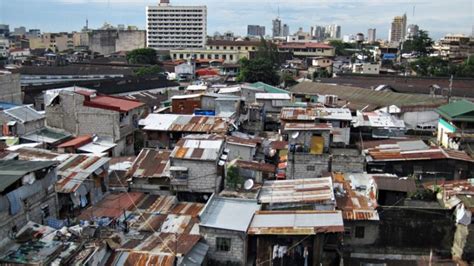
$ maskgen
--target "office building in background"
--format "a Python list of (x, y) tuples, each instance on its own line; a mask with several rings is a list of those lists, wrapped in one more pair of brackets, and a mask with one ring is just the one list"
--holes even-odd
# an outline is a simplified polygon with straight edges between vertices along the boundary
[(368, 29), (367, 42), (370, 43), (374, 43), (376, 40), (376, 29), (374, 28), (370, 28)]
[(252, 36), (265, 36), (265, 26), (255, 25), (248, 25), (247, 34), (247, 35)]
[(405, 13), (403, 16), (395, 16), (391, 24), (389, 35), (389, 42), (394, 43), (398, 43), (404, 41), (406, 35), (407, 21), (407, 17)]
[(207, 6), (175, 6), (171, 5), (169, 0), (161, 0), (158, 6), (147, 6), (146, 10), (147, 24), (147, 46), (159, 50), (167, 50), (175, 48), (204, 48), (206, 43), (207, 33)]

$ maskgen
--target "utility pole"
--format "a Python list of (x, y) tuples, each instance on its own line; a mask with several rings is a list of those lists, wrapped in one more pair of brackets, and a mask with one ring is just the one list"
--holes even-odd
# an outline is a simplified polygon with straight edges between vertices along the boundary
[(448, 102), (449, 104), (451, 99), (452, 93), (453, 77), (453, 76), (454, 75), (451, 75), (449, 85), (448, 98)]

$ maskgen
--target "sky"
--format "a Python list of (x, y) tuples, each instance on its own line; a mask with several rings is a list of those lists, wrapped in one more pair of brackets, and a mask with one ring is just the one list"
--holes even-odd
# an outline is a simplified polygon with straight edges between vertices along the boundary
[[(438, 39), (449, 33), (461, 33), (469, 35), (474, 31), (474, 0), (289, 0), (285, 1), (279, 0), (170, 0), (173, 5), (206, 5), (208, 9), (208, 36), (218, 32), (222, 33), (230, 30), (238, 35), (245, 35), (248, 24), (256, 24), (266, 26), (266, 33), (271, 35), (271, 21), (279, 15), (283, 23), (289, 24), (291, 33), (296, 32), (300, 26), (307, 33), (312, 25), (340, 24), (342, 28), (342, 35), (355, 34), (359, 32), (367, 34), (367, 28), (377, 28), (377, 38), (387, 38), (391, 21), (394, 16), (406, 13), (408, 17), (408, 24), (418, 24), (420, 28), (429, 31), (431, 38)], [(39, 28), (44, 32), (79, 31), (89, 19), (89, 28), (96, 28), (102, 26), (105, 21), (114, 25), (120, 24), (135, 25), (144, 30), (146, 21), (144, 8), (148, 5), (156, 5), (159, 0), (4, 0), (0, 0), (0, 24), (9, 24), (12, 31), (14, 27), (23, 26), (30, 28)]]

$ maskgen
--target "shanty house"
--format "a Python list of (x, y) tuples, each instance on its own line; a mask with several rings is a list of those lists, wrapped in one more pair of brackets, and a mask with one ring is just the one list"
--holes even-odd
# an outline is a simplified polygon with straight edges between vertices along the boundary
[(228, 159), (230, 161), (237, 159), (248, 161), (252, 161), (256, 153), (257, 145), (257, 141), (250, 139), (245, 139), (238, 137), (233, 136), (229, 136), (226, 140), (226, 148), (229, 150)]
[(140, 120), (140, 125), (145, 133), (145, 146), (153, 148), (173, 148), (180, 139), (185, 136), (191, 134), (220, 134), (225, 135), (229, 130), (229, 122), (222, 118), (217, 117), (185, 115), (167, 114), (150, 114), (144, 119)]
[(249, 256), (248, 245), (247, 230), (255, 212), (261, 209), (256, 200), (218, 197), (213, 194), (200, 214), (200, 234), (204, 237), (205, 241), (209, 246), (208, 256), (208, 260), (214, 263), (224, 264), (229, 262), (238, 265), (247, 265)]
[(55, 185), (55, 189), (58, 194), (60, 205), (60, 217), (69, 217), (74, 216), (74, 211), (82, 209), (90, 205), (93, 205), (103, 198), (105, 192), (107, 192), (108, 166), (109, 158), (83, 155), (73, 155), (58, 166), (58, 173), (59, 179)]
[(284, 132), (288, 137), (288, 166), (286, 175), (288, 179), (305, 178), (311, 178), (320, 176), (329, 170), (330, 158), (329, 150), (331, 142), (331, 135), (332, 125), (324, 123), (285, 123), (284, 128)]
[(38, 223), (45, 223), (47, 218), (51, 217), (55, 218), (58, 214), (58, 202), (56, 194), (52, 188), (57, 179), (57, 175), (56, 168), (57, 162), (53, 161), (34, 161), (11, 160), (7, 161), (0, 161), (0, 215), (1, 219), (0, 234), (2, 243), (30, 221)]
[(223, 153), (224, 149), (224, 138), (214, 135), (190, 135), (181, 139), (173, 150), (170, 155), (170, 161), (171, 183), (172, 190), (176, 191), (180, 194), (185, 195), (196, 194), (192, 196), (200, 195), (208, 197), (212, 193), (219, 192), (222, 188), (226, 159)]
[(24, 105), (22, 106), (17, 106), (5, 109), (0, 112), (0, 122), (2, 125), (2, 136), (20, 136), (31, 133), (38, 130), (42, 129), (45, 125), (45, 118), (44, 114), (40, 113), (30, 106), (28, 105)]
[(128, 173), (128, 174), (132, 179), (130, 187), (132, 191), (146, 192), (152, 194), (169, 194), (170, 190), (170, 164), (169, 157), (171, 152), (163, 150), (143, 149), (133, 163)]
[(446, 148), (456, 149), (460, 149), (467, 140), (465, 139), (470, 139), (470, 143), (472, 144), (474, 137), (474, 103), (467, 100), (462, 100), (439, 107), (436, 112), (440, 115), (438, 126), (438, 133), (437, 138), (439, 145), (440, 145)]

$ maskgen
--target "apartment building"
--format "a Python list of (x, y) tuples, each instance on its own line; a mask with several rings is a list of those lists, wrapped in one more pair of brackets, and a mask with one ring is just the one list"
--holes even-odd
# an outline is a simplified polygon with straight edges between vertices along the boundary
[(170, 5), (169, 0), (161, 0), (158, 6), (147, 6), (146, 10), (147, 24), (147, 47), (153, 48), (159, 50), (167, 50), (175, 48), (204, 48), (206, 42), (207, 32), (207, 6), (176, 6)]
[(215, 60), (221, 60), (225, 63), (237, 63), (240, 59), (245, 58), (250, 58), (250, 53), (256, 51), (260, 43), (259, 41), (232, 41), (214, 40), (210, 40), (205, 47), (205, 49), (176, 49), (170, 50), (170, 54), (173, 60), (187, 60), (192, 58), (196, 59)]

